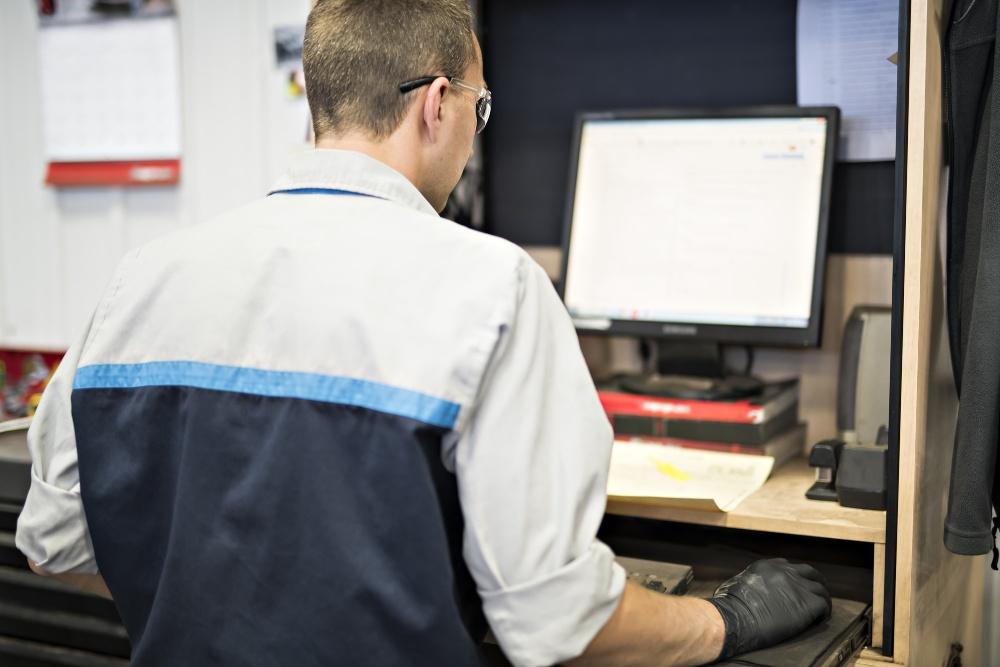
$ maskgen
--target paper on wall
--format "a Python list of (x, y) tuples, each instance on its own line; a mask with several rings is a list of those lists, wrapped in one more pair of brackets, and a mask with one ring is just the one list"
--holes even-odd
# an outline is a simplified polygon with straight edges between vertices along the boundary
[(898, 0), (798, 0), (797, 57), (798, 101), (800, 105), (835, 105), (841, 109), (841, 135), (839, 159), (849, 161), (893, 160), (895, 156), (896, 124), (897, 66), (888, 59), (898, 51)]
[(181, 149), (180, 67), (176, 16), (151, 18), (44, 25), (40, 30), (39, 45), (43, 124), (48, 160), (53, 161), (94, 161), (140, 159), (170, 159), (179, 157)]
[(619, 440), (613, 445), (608, 485), (608, 498), (707, 511), (728, 512), (763, 485), (768, 478), (774, 465), (773, 457), (696, 450), (643, 442)]

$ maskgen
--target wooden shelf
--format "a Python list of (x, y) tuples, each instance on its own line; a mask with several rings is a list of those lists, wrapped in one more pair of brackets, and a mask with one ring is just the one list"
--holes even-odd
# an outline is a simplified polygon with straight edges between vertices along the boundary
[(804, 493), (815, 482), (815, 473), (801, 457), (786, 464), (773, 473), (765, 485), (729, 513), (695, 511), (627, 501), (616, 500), (608, 502), (607, 513), (612, 514), (687, 523), (883, 544), (885, 543), (885, 512), (845, 508), (834, 502), (806, 500)]

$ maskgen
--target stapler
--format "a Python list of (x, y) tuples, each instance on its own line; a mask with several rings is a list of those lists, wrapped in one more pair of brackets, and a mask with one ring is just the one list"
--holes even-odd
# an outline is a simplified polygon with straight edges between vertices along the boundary
[(836, 476), (841, 452), (844, 446), (844, 441), (834, 439), (820, 442), (813, 446), (809, 459), (809, 465), (816, 468), (816, 481), (806, 493), (806, 497), (813, 500), (832, 501), (837, 501)]
[(838, 501), (842, 506), (863, 509), (884, 510), (886, 506), (886, 468), (887, 448), (885, 444), (866, 445), (845, 443), (841, 440), (827, 440), (816, 444), (810, 454), (809, 465), (816, 468), (817, 480), (806, 493), (806, 497), (813, 500)]

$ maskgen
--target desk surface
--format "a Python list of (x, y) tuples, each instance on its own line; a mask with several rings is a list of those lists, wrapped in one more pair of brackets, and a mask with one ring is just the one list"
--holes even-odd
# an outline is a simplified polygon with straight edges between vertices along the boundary
[(0, 422), (0, 459), (10, 460), (29, 464), (31, 460), (26, 441), (26, 429), (31, 420), (23, 419)]
[(815, 480), (815, 473), (801, 457), (786, 464), (774, 472), (765, 485), (729, 513), (704, 512), (678, 509), (630, 501), (608, 501), (607, 512), (611, 514), (714, 526), (884, 544), (885, 540), (885, 512), (845, 508), (834, 502), (814, 501), (805, 498), (805, 492)]

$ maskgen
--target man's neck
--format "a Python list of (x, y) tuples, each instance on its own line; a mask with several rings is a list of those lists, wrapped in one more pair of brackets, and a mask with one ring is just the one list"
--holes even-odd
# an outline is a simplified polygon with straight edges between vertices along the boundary
[(420, 183), (417, 178), (419, 167), (415, 159), (418, 152), (404, 147), (405, 139), (394, 134), (383, 141), (374, 141), (363, 135), (349, 134), (335, 137), (325, 137), (317, 139), (315, 145), (316, 149), (331, 149), (355, 151), (364, 154), (385, 164), (407, 178), (416, 188), (422, 192)]

